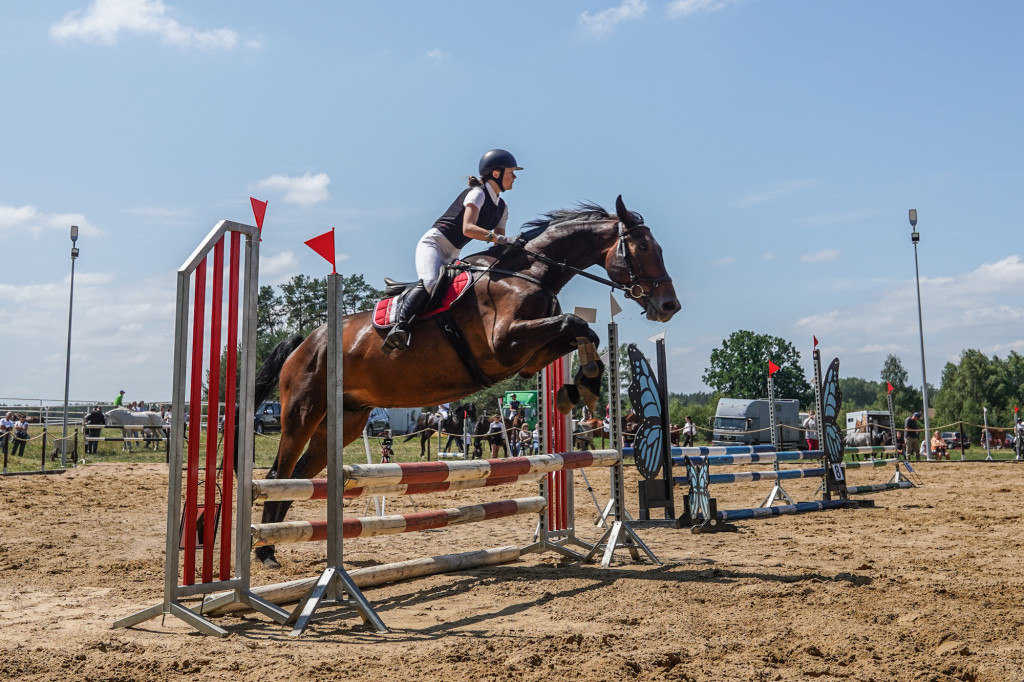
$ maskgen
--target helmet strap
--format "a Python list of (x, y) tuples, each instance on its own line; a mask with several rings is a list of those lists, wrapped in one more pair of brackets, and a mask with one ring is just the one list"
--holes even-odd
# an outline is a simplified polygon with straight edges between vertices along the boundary
[[(502, 168), (500, 169), (494, 169), (488, 173), (488, 180), (492, 181), (496, 184), (497, 188), (496, 190), (499, 194), (504, 191), (503, 184), (503, 180), (507, 169)], [(493, 175), (493, 170), (500, 170), (500, 174), (497, 179)]]

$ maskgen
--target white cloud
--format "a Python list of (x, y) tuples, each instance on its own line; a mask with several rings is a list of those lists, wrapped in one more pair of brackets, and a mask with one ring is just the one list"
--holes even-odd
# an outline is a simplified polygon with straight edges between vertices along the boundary
[(446, 52), (439, 48), (430, 49), (426, 54), (427, 59), (439, 63), (447, 60), (448, 56)]
[(678, 18), (693, 14), (700, 12), (711, 12), (720, 10), (732, 4), (735, 4), (737, 0), (673, 0), (668, 3), (666, 10), (667, 14), (670, 18)]
[(824, 250), (811, 254), (807, 254), (801, 257), (799, 261), (806, 263), (820, 263), (835, 260), (840, 255), (840, 251), (835, 249), (824, 249)]
[(648, 3), (644, 0), (624, 0), (619, 6), (603, 10), (592, 15), (588, 11), (584, 11), (578, 18), (578, 23), (581, 29), (585, 34), (598, 38), (607, 38), (619, 24), (625, 21), (641, 19), (646, 12)]
[[(133, 398), (164, 400), (170, 396), (175, 289), (171, 272), (164, 277), (130, 281), (130, 285), (115, 273), (76, 272), (71, 367), (71, 399), (85, 401), (110, 400), (120, 387), (134, 393)], [(70, 273), (52, 281), (24, 285), (0, 284), (0, 316), (19, 321), (5, 328), (5, 349), (14, 360), (5, 370), (4, 391), (6, 395), (32, 396), (44, 399), (58, 398), (63, 394), (68, 307)], [(144, 387), (155, 395), (139, 395), (132, 387)]]
[(285, 201), (308, 208), (329, 198), (329, 194), (327, 190), (330, 180), (326, 173), (320, 173), (313, 175), (308, 172), (300, 177), (292, 177), (281, 175), (273, 175), (256, 183), (256, 188), (262, 190), (283, 192)]
[(747, 194), (739, 198), (733, 205), (737, 207), (744, 207), (779, 200), (807, 190), (820, 184), (820, 180), (808, 178), (788, 181), (771, 186), (765, 189)]
[(735, 258), (731, 256), (727, 256), (719, 259), (713, 260), (709, 262), (711, 265), (718, 266), (730, 264), (735, 262)]
[[(935, 361), (942, 358), (958, 358), (962, 349), (975, 348), (990, 355), (1024, 348), (1019, 331), (1024, 320), (1024, 304), (1017, 303), (1024, 281), (1024, 261), (1016, 254), (992, 263), (984, 264), (970, 272), (933, 278), (921, 277), (921, 299), (926, 357), (929, 361), (929, 380), (935, 385), (942, 376)], [(857, 292), (854, 305), (810, 315), (798, 320), (794, 325), (797, 330), (817, 335), (824, 342), (835, 340), (855, 344), (857, 354), (870, 357), (880, 368), (886, 354), (892, 353), (901, 356), (908, 370), (920, 369), (917, 297), (914, 279), (906, 279), (884, 289)]]
[(260, 275), (275, 276), (290, 274), (298, 267), (298, 260), (295, 254), (290, 251), (284, 251), (273, 256), (260, 256)]
[(38, 236), (45, 232), (52, 232), (63, 231), (69, 234), (71, 225), (78, 225), (80, 236), (93, 236), (100, 235), (103, 231), (91, 224), (82, 214), (74, 213), (42, 213), (33, 206), (29, 205), (18, 207), (0, 205), (0, 235), (7, 234), (23, 234), (27, 233)]
[[(51, 26), (49, 33), (51, 38), (59, 42), (80, 42), (111, 46), (116, 45), (121, 34), (130, 34), (156, 36), (165, 44), (180, 48), (194, 48), (206, 50), (223, 49), (235, 49), (243, 42), (237, 32), (227, 28), (203, 30), (183, 25), (167, 15), (168, 9), (161, 0), (93, 0), (85, 10), (75, 10), (65, 15), (61, 21)], [(251, 48), (260, 48), (258, 41), (249, 40), (244, 42), (245, 46)]]

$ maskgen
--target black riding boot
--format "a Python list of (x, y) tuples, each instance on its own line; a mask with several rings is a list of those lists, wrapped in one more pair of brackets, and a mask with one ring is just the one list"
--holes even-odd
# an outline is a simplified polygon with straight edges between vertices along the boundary
[(390, 354), (393, 350), (406, 350), (409, 346), (411, 338), (411, 323), (427, 304), (431, 296), (426, 290), (422, 280), (415, 285), (405, 294), (399, 304), (399, 308), (396, 315), (398, 321), (389, 332), (380, 349), (386, 354)]

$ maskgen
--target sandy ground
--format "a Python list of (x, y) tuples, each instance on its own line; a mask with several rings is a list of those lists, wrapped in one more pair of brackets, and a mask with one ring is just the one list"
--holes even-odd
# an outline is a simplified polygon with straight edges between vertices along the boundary
[[(226, 640), (202, 636), (175, 619), (152, 620), (133, 630), (113, 630), (113, 620), (161, 601), (167, 470), (161, 465), (92, 465), (58, 476), (11, 477), (0, 480), (0, 679), (49, 680), (331, 680), (335, 679), (500, 680), (575, 678), (586, 680), (1024, 680), (1024, 589), (1022, 582), (1024, 466), (1018, 464), (920, 464), (921, 488), (875, 494), (875, 509), (844, 510), (743, 522), (739, 533), (700, 535), (665, 528), (640, 532), (664, 564), (632, 564), (624, 551), (610, 569), (561, 563), (554, 555), (531, 555), (518, 563), (369, 589), (366, 593), (392, 631), (384, 636), (366, 629), (350, 608), (331, 608), (299, 641), (289, 638), (285, 629), (259, 616), (228, 616), (217, 620), (234, 632)], [(442, 553), (530, 542), (534, 521), (521, 517), (424, 533), (346, 541), (348, 568)], [(254, 585), (312, 576), (324, 569), (322, 544), (281, 547), (282, 571), (255, 570)], [(508, 488), (419, 498), (420, 509), (534, 494), (536, 487), (525, 483), (507, 495)], [(771, 486), (761, 482), (713, 488), (722, 509), (756, 505)], [(580, 535), (596, 539), (590, 495), (577, 485)], [(852, 483), (884, 482), (890, 470), (851, 471)], [(796, 499), (813, 499), (815, 481), (796, 481), (786, 488)], [(589, 474), (601, 500), (606, 500), (607, 472)], [(628, 470), (627, 502), (635, 509), (635, 473)], [(289, 518), (320, 517), (309, 504)], [(392, 501), (395, 511), (412, 510), (408, 498)]]

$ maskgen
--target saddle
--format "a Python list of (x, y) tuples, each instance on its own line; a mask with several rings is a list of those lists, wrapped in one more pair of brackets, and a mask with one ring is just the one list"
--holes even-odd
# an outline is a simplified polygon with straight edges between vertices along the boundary
[[(442, 266), (439, 278), (429, 301), (425, 307), (425, 312), (416, 316), (416, 321), (433, 317), (447, 311), (472, 288), (473, 280), (469, 272), (460, 269), (461, 261), (457, 260), (450, 264)], [(385, 298), (378, 301), (374, 309), (373, 326), (379, 329), (389, 329), (396, 324), (396, 313), (403, 298), (418, 282), (399, 282), (385, 277)]]

